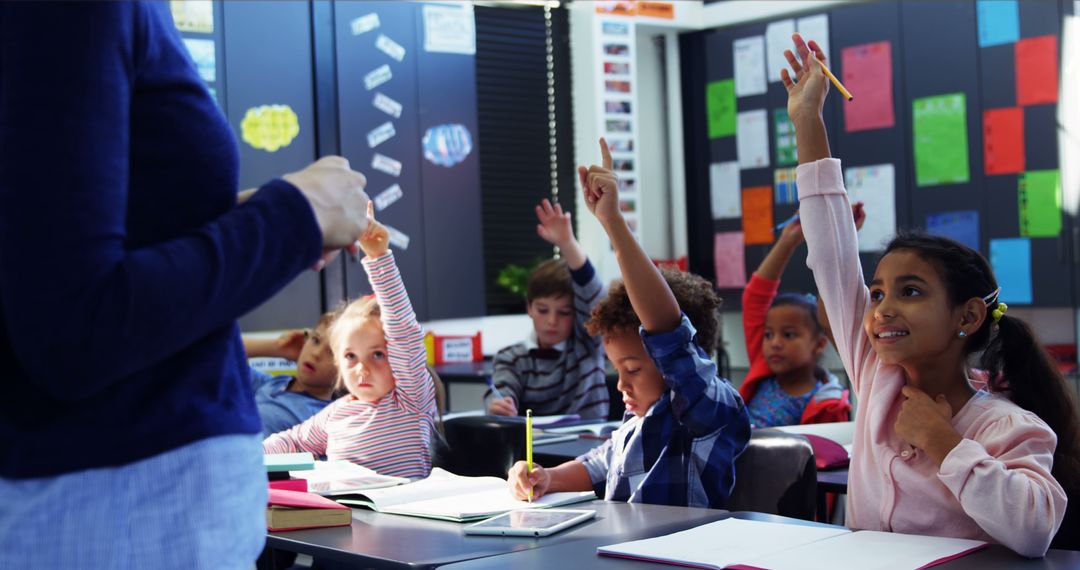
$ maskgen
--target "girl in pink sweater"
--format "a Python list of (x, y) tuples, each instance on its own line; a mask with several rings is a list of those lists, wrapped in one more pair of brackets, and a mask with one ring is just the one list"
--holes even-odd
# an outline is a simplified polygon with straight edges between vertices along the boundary
[[(813, 41), (808, 45), (797, 34), (793, 37), (798, 58), (789, 50), (784, 53), (797, 79), (784, 70), (781, 75), (789, 94), (788, 110), (796, 129), (799, 164), (797, 175), (803, 229), (809, 250), (808, 260), (826, 308), (838, 351), (859, 398), (849, 483), (848, 524), (856, 528), (979, 539), (1000, 543), (1025, 556), (1044, 556), (1061, 523), (1068, 502), (1062, 484), (1073, 489), (1080, 473), (1076, 408), (1059, 372), (1023, 322), (1008, 316), (990, 265), (979, 253), (949, 239), (923, 235), (899, 236), (887, 248), (868, 288), (863, 282), (855, 232), (839, 162), (831, 157), (821, 113), (829, 83), (813, 56), (824, 62), (825, 56)], [(982, 350), (981, 367), (989, 371), (991, 391), (974, 389), (968, 377), (968, 356)]]

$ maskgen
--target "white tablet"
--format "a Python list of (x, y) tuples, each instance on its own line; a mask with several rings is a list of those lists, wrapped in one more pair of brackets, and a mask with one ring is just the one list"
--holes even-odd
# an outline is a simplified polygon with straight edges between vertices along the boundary
[(513, 511), (476, 523), (466, 526), (463, 531), (469, 535), (523, 536), (538, 537), (547, 536), (590, 519), (594, 517), (596, 512), (592, 510), (531, 509)]

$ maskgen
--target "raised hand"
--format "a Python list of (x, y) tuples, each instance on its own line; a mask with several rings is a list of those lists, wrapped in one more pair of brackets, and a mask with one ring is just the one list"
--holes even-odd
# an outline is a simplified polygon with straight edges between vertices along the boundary
[(554, 207), (547, 198), (534, 208), (538, 219), (537, 230), (538, 235), (546, 241), (556, 246), (563, 247), (575, 240), (571, 220), (571, 216), (569, 212), (564, 213), (560, 204), (556, 203)]
[(860, 201), (852, 205), (852, 210), (854, 222), (856, 227), (856, 231), (860, 230), (863, 226), (866, 220), (866, 213), (864, 209), (864, 203)]
[(303, 330), (292, 330), (284, 333), (275, 340), (279, 356), (294, 361), (298, 361), (304, 345), (307, 340), (307, 332)]
[(612, 169), (612, 159), (609, 148), (604, 138), (599, 141), (601, 152), (602, 166), (593, 165), (589, 167), (579, 166), (578, 171), (587, 207), (592, 214), (603, 224), (621, 218), (618, 202), (618, 180)]
[(388, 242), (389, 236), (387, 229), (380, 223), (375, 220), (374, 213), (373, 203), (369, 202), (367, 206), (367, 216), (368, 224), (367, 229), (361, 237), (360, 242), (360, 247), (368, 258), (375, 259), (385, 254), (389, 248)]
[(829, 87), (829, 81), (820, 65), (812, 61), (812, 55), (823, 64), (827, 58), (817, 42), (811, 40), (808, 45), (797, 32), (792, 37), (796, 53), (786, 49), (784, 55), (795, 74), (793, 79), (786, 68), (781, 70), (781, 79), (788, 93), (788, 111), (790, 119), (797, 127), (800, 120), (820, 117)]

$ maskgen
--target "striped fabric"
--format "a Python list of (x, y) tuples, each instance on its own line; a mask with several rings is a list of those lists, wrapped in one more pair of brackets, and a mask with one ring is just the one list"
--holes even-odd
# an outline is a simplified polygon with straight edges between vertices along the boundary
[(396, 388), (376, 403), (360, 402), (351, 395), (342, 397), (302, 424), (271, 436), (264, 441), (264, 452), (271, 453), (309, 451), (316, 455), (324, 455), (331, 460), (347, 460), (386, 475), (420, 478), (428, 476), (431, 468), (430, 444), (436, 410), (434, 383), (427, 369), (422, 330), (417, 320), (392, 255), (392, 251), (376, 259), (364, 258), (363, 263), (380, 306), (390, 365), (396, 381)]
[[(605, 377), (604, 355), (600, 339), (588, 335), (584, 325), (589, 318), (593, 309), (605, 295), (604, 288), (591, 264), (587, 260), (585, 266), (571, 272), (574, 294), (575, 324), (562, 350), (538, 348), (534, 342), (514, 344), (499, 351), (493, 361), (493, 383), (504, 396), (514, 397), (520, 414), (528, 407), (536, 415), (548, 415), (576, 413), (583, 418), (608, 418), (609, 400)], [(485, 394), (485, 401), (491, 397), (490, 391)]]

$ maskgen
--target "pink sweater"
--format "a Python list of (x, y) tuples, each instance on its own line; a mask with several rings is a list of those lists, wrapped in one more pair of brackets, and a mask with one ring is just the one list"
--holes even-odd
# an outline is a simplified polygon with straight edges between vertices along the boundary
[(263, 444), (265, 454), (309, 451), (316, 455), (326, 455), (329, 460), (347, 460), (387, 475), (415, 478), (427, 477), (431, 469), (430, 445), (436, 411), (434, 383), (426, 367), (426, 355), (421, 328), (417, 321), (392, 254), (388, 253), (375, 259), (365, 258), (363, 262), (379, 304), (390, 364), (397, 385), (392, 391), (375, 403), (361, 402), (350, 394), (336, 400), (303, 423), (268, 437)]
[(1000, 543), (1027, 557), (1044, 555), (1064, 516), (1067, 498), (1062, 488), (1050, 474), (1057, 437), (1041, 419), (1005, 398), (979, 390), (952, 419), (952, 425), (964, 439), (938, 467), (930, 457), (902, 440), (893, 430), (905, 380), (902, 367), (880, 363), (863, 329), (863, 319), (870, 303), (858, 255), (856, 235), (839, 160), (830, 158), (797, 167), (797, 180), (803, 229), (809, 251), (807, 263), (814, 275), (834, 333), (838, 352), (856, 390), (858, 402), (849, 481), (848, 524), (852, 528), (978, 539)]

